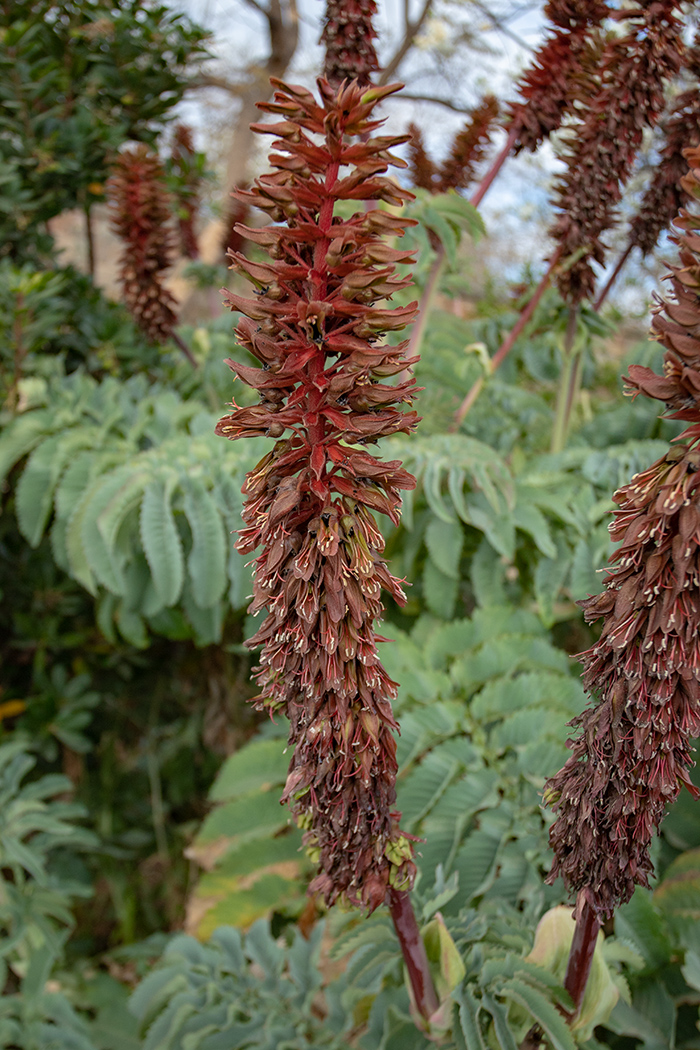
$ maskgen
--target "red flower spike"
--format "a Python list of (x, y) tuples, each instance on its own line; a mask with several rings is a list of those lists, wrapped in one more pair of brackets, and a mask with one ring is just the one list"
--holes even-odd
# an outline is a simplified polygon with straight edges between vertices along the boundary
[(276, 137), (271, 158), (273, 170), (237, 196), (269, 213), (277, 224), (261, 230), (237, 228), (267, 252), (271, 262), (254, 262), (230, 252), (233, 266), (250, 280), (257, 294), (251, 299), (228, 294), (227, 302), (245, 315), (236, 329), (239, 342), (261, 363), (259, 368), (230, 363), (237, 376), (260, 393), (259, 405), (234, 410), (219, 422), (217, 432), (232, 439), (265, 434), (280, 440), (245, 480), (244, 522), (237, 548), (246, 555), (258, 548), (251, 612), (266, 609), (268, 614), (248, 646), (263, 646), (255, 673), (260, 689), (256, 706), (288, 714), (293, 755), (283, 799), (289, 801), (320, 872), (311, 887), (331, 904), (339, 897), (371, 910), (383, 903), (389, 889), (409, 889), (415, 874), (410, 838), (401, 832), (395, 805), (395, 723), (390, 706), (397, 690), (379, 662), (374, 624), (382, 614), (381, 587), (402, 603), (406, 597), (381, 556), (384, 544), (371, 512), (377, 510), (398, 523), (402, 492), (416, 483), (398, 462), (381, 462), (363, 447), (390, 433), (412, 431), (418, 420), (415, 412), (399, 409), (415, 397), (414, 379), (393, 386), (383, 380), (410, 369), (403, 343), (393, 347), (381, 341), (386, 332), (401, 329), (413, 319), (417, 304), (395, 309), (385, 302), (408, 282), (395, 276), (395, 264), (413, 261), (411, 255), (383, 244), (382, 235), (400, 236), (409, 221), (376, 209), (342, 218), (334, 213), (337, 200), (406, 202), (411, 196), (383, 174), (394, 161), (390, 151), (406, 139), (373, 135), (381, 122), (371, 119), (377, 100), (397, 88), (364, 90), (356, 81), (335, 92), (321, 79), (319, 103), (308, 91), (275, 81), (275, 98), (261, 109), (285, 115), (282, 124), (260, 126)]
[[(670, 114), (664, 121), (661, 128), (664, 140), (659, 163), (653, 170), (651, 182), (642, 200), (639, 211), (631, 223), (630, 243), (641, 250), (643, 256), (648, 255), (655, 247), (661, 232), (669, 226), (687, 200), (687, 195), (682, 185), (682, 180), (687, 168), (683, 153), (686, 148), (697, 146), (700, 141), (700, 91), (697, 83), (693, 88), (682, 93), (675, 100)], [(685, 66), (695, 81), (700, 80), (700, 35), (696, 35), (694, 46), (688, 50)]]
[(195, 229), (199, 203), (199, 188), (200, 178), (196, 166), (196, 157), (191, 128), (183, 124), (179, 124), (174, 127), (171, 151), (171, 163), (173, 172), (179, 177), (181, 187), (176, 198), (181, 251), (190, 259), (199, 259), (199, 250)]
[(474, 180), (476, 168), (483, 158), (490, 139), (493, 128), (498, 116), (498, 102), (494, 96), (488, 94), (471, 110), (469, 119), (462, 130), (456, 134), (448, 156), (442, 165), (439, 173), (438, 192), (445, 192), (449, 189), (465, 189)]
[[(687, 772), (692, 763), (691, 739), (700, 735), (700, 403), (700, 301), (693, 290), (700, 286), (700, 217), (683, 210), (677, 223), (681, 265), (670, 268), (675, 300), (660, 301), (653, 323), (655, 333), (666, 348), (663, 377), (634, 365), (625, 380), (636, 393), (666, 400), (673, 416), (694, 422), (668, 453), (613, 496), (619, 507), (610, 528), (612, 539), (621, 544), (611, 559), (604, 591), (581, 602), (587, 622), (604, 621), (597, 645), (582, 655), (584, 687), (601, 699), (574, 721), (580, 733), (567, 743), (573, 753), (561, 771), (546, 784), (545, 796), (558, 814), (549, 836), (556, 857), (548, 881), (561, 874), (569, 890), (582, 891), (601, 922), (632, 895), (635, 885), (647, 886), (652, 867), (648, 848), (666, 810), (684, 784), (696, 798), (699, 794)], [(685, 152), (692, 169), (683, 181), (687, 194), (700, 202), (700, 147)]]
[(623, 12), (632, 27), (624, 36), (612, 38), (606, 47), (600, 71), (600, 88), (589, 103), (567, 156), (567, 170), (558, 180), (556, 195), (560, 214), (551, 231), (560, 246), (562, 259), (574, 257), (571, 265), (560, 267), (557, 281), (561, 294), (572, 305), (593, 297), (596, 281), (593, 263), (604, 263), (605, 249), (600, 237), (614, 222), (615, 210), (641, 144), (645, 126), (654, 127), (664, 110), (664, 90), (667, 80), (677, 74), (682, 64), (683, 44), (680, 0), (639, 0), (637, 6)]
[(172, 265), (174, 252), (173, 238), (168, 226), (171, 212), (169, 198), (165, 188), (163, 168), (158, 158), (150, 153), (147, 146), (139, 145), (120, 154), (115, 163), (114, 171), (107, 184), (112, 227), (126, 244), (120, 260), (120, 276), (126, 305), (141, 329), (152, 342), (162, 343), (171, 337), (177, 318), (174, 311), (175, 299), (162, 283), (162, 273)]
[(365, 86), (371, 82), (371, 74), (379, 70), (379, 65), (373, 41), (378, 37), (371, 21), (377, 12), (376, 0), (327, 0), (323, 28), (320, 41), (326, 48), (324, 75), (331, 88), (337, 88), (343, 81), (356, 79), (360, 85)]
[(549, 36), (535, 53), (530, 67), (519, 81), (519, 94), (524, 101), (510, 105), (511, 122), (516, 131), (514, 149), (516, 153), (523, 149), (534, 152), (544, 140), (560, 127), (564, 116), (576, 101), (585, 102), (590, 91), (591, 76), (597, 64), (598, 48), (594, 35), (608, 14), (608, 4), (602, 0), (551, 0), (545, 5), (544, 13), (551, 23), (559, 28)]

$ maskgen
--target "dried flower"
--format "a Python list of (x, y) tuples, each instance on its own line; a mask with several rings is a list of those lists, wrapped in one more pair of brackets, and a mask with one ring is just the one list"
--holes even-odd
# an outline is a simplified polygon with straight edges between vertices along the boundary
[(413, 185), (435, 194), (445, 192), (451, 189), (464, 189), (473, 181), (476, 167), (483, 158), (498, 114), (498, 103), (494, 96), (487, 95), (470, 112), (464, 127), (455, 135), (448, 155), (439, 168), (427, 154), (421, 131), (413, 124), (409, 124), (408, 130), (411, 137), (409, 145), (409, 168)]
[(401, 603), (406, 597), (381, 556), (384, 544), (372, 514), (377, 510), (398, 522), (401, 489), (414, 487), (414, 479), (396, 462), (381, 462), (363, 447), (390, 433), (411, 431), (418, 421), (415, 412), (401, 412), (398, 406), (413, 400), (414, 379), (391, 386), (383, 380), (403, 373), (413, 362), (404, 357), (405, 342), (393, 347), (381, 341), (385, 332), (400, 330), (414, 318), (416, 304), (394, 308), (376, 304), (410, 283), (394, 275), (395, 264), (413, 261), (409, 253), (387, 246), (382, 237), (401, 235), (408, 221), (380, 209), (360, 210), (347, 219), (333, 213), (336, 201), (381, 201), (400, 206), (411, 196), (382, 174), (391, 165), (405, 165), (389, 151), (406, 139), (374, 135), (381, 122), (371, 118), (375, 104), (398, 86), (366, 91), (354, 82), (337, 92), (321, 79), (321, 104), (306, 89), (277, 82), (274, 101), (260, 107), (283, 118), (278, 123), (256, 125), (256, 130), (277, 136), (270, 161), (276, 172), (258, 178), (250, 191), (239, 191), (238, 198), (267, 212), (277, 226), (237, 229), (269, 253), (270, 263), (253, 262), (233, 252), (233, 265), (256, 286), (253, 300), (227, 294), (229, 305), (245, 315), (237, 327), (237, 339), (262, 365), (254, 368), (229, 362), (236, 375), (261, 394), (258, 405), (235, 409), (218, 423), (217, 432), (231, 439), (265, 434), (280, 440), (246, 478), (244, 522), (237, 546), (244, 555), (263, 548), (256, 560), (252, 611), (269, 610), (250, 647), (263, 645), (256, 676), (261, 689), (257, 706), (288, 714), (293, 755), (283, 798), (291, 802), (310, 854), (320, 866), (311, 887), (331, 903), (340, 896), (373, 910), (384, 901), (389, 887), (408, 889), (414, 877), (411, 842), (401, 831), (394, 808), (396, 764), (391, 701), (397, 690), (379, 662), (373, 623), (381, 616), (381, 587)]
[[(690, 780), (691, 739), (700, 734), (700, 397), (700, 303), (695, 290), (700, 287), (700, 218), (683, 211), (677, 223), (681, 265), (671, 268), (673, 299), (659, 301), (652, 328), (666, 349), (663, 378), (640, 366), (632, 366), (627, 381), (632, 392), (666, 400), (671, 415), (694, 423), (665, 456), (614, 495), (619, 507), (609, 531), (621, 545), (612, 557), (603, 593), (581, 602), (588, 622), (603, 619), (602, 634), (594, 647), (582, 655), (585, 688), (601, 700), (574, 721), (581, 733), (568, 743), (573, 753), (562, 770), (547, 783), (546, 796), (559, 815), (549, 834), (556, 858), (548, 881), (561, 874), (570, 890), (583, 890), (601, 920), (630, 898), (636, 884), (647, 886), (652, 867), (648, 847), (667, 807), (684, 783), (695, 797), (700, 794)], [(686, 192), (700, 202), (700, 148), (685, 153), (693, 169), (684, 181)]]
[(197, 168), (197, 157), (194, 146), (191, 128), (183, 124), (179, 124), (174, 127), (171, 151), (171, 168), (178, 180), (178, 188), (176, 194), (176, 201), (181, 251), (190, 259), (199, 259), (199, 250), (195, 230), (195, 223), (198, 211), (200, 174)]
[(357, 79), (361, 86), (370, 85), (371, 74), (379, 69), (374, 43), (377, 35), (373, 27), (372, 20), (378, 10), (375, 0), (327, 0), (323, 28), (320, 41), (326, 48), (324, 76), (333, 87), (337, 87), (345, 80)]
[(603, 264), (606, 251), (600, 237), (614, 222), (614, 212), (642, 141), (643, 129), (656, 123), (664, 107), (664, 87), (667, 80), (679, 71), (683, 53), (682, 22), (677, 16), (681, 7), (679, 0), (640, 0), (636, 7), (623, 11), (632, 26), (625, 36), (611, 38), (603, 58), (600, 90), (591, 101), (568, 151), (566, 172), (559, 178), (556, 194), (560, 215), (551, 232), (561, 247), (562, 258), (571, 258), (570, 266), (560, 268), (558, 279), (559, 291), (573, 305), (593, 296), (595, 285), (593, 262)]
[(162, 283), (162, 273), (173, 264), (173, 239), (168, 225), (170, 218), (170, 201), (165, 188), (163, 166), (144, 144), (120, 153), (115, 164), (114, 173), (107, 182), (112, 227), (126, 244), (120, 260), (120, 274), (125, 302), (137, 323), (151, 341), (161, 344), (172, 336), (177, 319), (174, 311), (175, 299)]
[(511, 126), (516, 129), (515, 152), (525, 149), (534, 152), (544, 140), (559, 128), (566, 112), (571, 110), (574, 103), (584, 101), (590, 93), (593, 74), (597, 66), (599, 51), (593, 32), (602, 24), (608, 13), (607, 3), (602, 0), (551, 0), (545, 5), (544, 13), (551, 23), (559, 28), (547, 38), (535, 53), (530, 67), (519, 81), (519, 93), (524, 101), (510, 105)]
[[(688, 198), (681, 184), (687, 166), (682, 152), (689, 147), (696, 146), (700, 140), (700, 92), (697, 83), (694, 87), (681, 93), (674, 102), (671, 112), (664, 121), (661, 128), (664, 140), (659, 163), (654, 167), (650, 184), (642, 200), (638, 213), (632, 221), (630, 242), (633, 247), (640, 247), (643, 257), (653, 251), (663, 230), (667, 229)], [(688, 49), (685, 65), (695, 81), (700, 80), (700, 38), (696, 36), (694, 46)]]
[(486, 147), (489, 143), (494, 124), (498, 116), (498, 102), (494, 96), (486, 95), (470, 112), (469, 118), (462, 130), (456, 134), (448, 156), (441, 166), (438, 184), (438, 192), (444, 192), (450, 189), (464, 189), (474, 180), (476, 167), (484, 157)]
[(409, 122), (408, 129), (410, 136), (408, 148), (408, 165), (411, 182), (414, 187), (427, 190), (431, 192), (437, 192), (436, 187), (438, 179), (438, 172), (437, 167), (427, 152), (421, 130), (417, 125)]

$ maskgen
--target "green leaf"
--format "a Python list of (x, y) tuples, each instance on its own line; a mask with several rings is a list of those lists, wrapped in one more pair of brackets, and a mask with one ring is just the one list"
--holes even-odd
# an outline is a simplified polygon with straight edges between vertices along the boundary
[(506, 601), (504, 582), (505, 567), (501, 559), (488, 540), (484, 536), (472, 559), (470, 572), (472, 587), (477, 604), (483, 607), (490, 605), (502, 605)]
[(535, 594), (542, 619), (546, 626), (551, 626), (555, 621), (554, 604), (560, 596), (561, 592), (570, 569), (571, 556), (563, 542), (559, 545), (559, 556), (553, 559), (549, 558), (544, 558), (539, 561), (535, 573)]
[(447, 620), (453, 616), (458, 594), (459, 581), (445, 574), (435, 565), (431, 559), (426, 559), (424, 564), (422, 582), (424, 600), (431, 611)]
[(547, 1034), (555, 1050), (576, 1050), (576, 1044), (569, 1028), (556, 1007), (535, 988), (516, 977), (508, 980), (502, 985), (499, 994), (506, 996), (518, 1003), (526, 1009)]
[(491, 1015), (493, 1019), (494, 1031), (501, 1050), (519, 1050), (508, 1023), (507, 1012), (502, 1004), (498, 1002), (485, 993), (482, 993), (482, 1001), (483, 1005)]
[(256, 739), (246, 744), (225, 761), (209, 793), (210, 800), (214, 802), (228, 801), (256, 791), (268, 791), (271, 787), (283, 786), (286, 780), (289, 757), (284, 755), (285, 749), (283, 740), (276, 738), (271, 739)]
[(91, 570), (99, 582), (115, 594), (123, 595), (125, 591), (125, 584), (123, 572), (123, 560), (114, 552), (108, 548), (99, 527), (100, 516), (128, 482), (131, 467), (127, 465), (98, 478), (88, 491), (82, 515), (80, 534), (84, 553)]
[(7, 475), (14, 465), (25, 455), (35, 447), (45, 434), (51, 430), (51, 417), (47, 411), (36, 411), (17, 418), (0, 436), (0, 485), (4, 481)]
[(150, 568), (156, 592), (166, 606), (175, 605), (182, 591), (184, 574), (182, 546), (171, 507), (171, 498), (175, 482), (174, 478), (157, 478), (146, 488), (141, 506), (140, 528), (142, 545)]
[(513, 512), (514, 525), (521, 530), (528, 533), (533, 539), (536, 545), (545, 557), (553, 559), (557, 557), (557, 548), (552, 537), (548, 522), (544, 515), (535, 504), (522, 502), (521, 494), (528, 490), (518, 489), (518, 501)]
[(129, 512), (139, 506), (145, 486), (149, 479), (150, 473), (147, 469), (137, 470), (133, 474), (130, 467), (125, 473), (125, 479), (97, 517), (97, 527), (110, 556), (114, 558), (114, 551), (118, 533), (121, 526)]
[(493, 874), (500, 841), (478, 828), (468, 835), (456, 855), (453, 868), (458, 874), (460, 891), (458, 899), (462, 905), (466, 905), (477, 895), (483, 892)]
[(454, 998), (458, 1004), (459, 1028), (453, 1034), (462, 1034), (466, 1050), (487, 1050), (487, 1045), (483, 1037), (478, 1018), (479, 1006), (465, 984), (454, 992)]
[(430, 811), (454, 777), (459, 767), (458, 762), (450, 756), (443, 754), (439, 748), (427, 756), (416, 768), (412, 769), (405, 779), (400, 779), (398, 786), (398, 806), (402, 813), (404, 826), (411, 827)]
[(193, 542), (187, 561), (191, 590), (195, 602), (202, 610), (217, 604), (222, 597), (226, 586), (226, 541), (222, 520), (212, 497), (199, 478), (187, 478), (183, 484), (185, 513), (192, 532)]
[(654, 906), (651, 894), (638, 886), (631, 900), (616, 911), (615, 918), (615, 932), (617, 937), (630, 943), (644, 959), (649, 969), (658, 969), (668, 963), (672, 950), (663, 919)]
[(449, 522), (439, 518), (434, 518), (429, 522), (425, 535), (425, 540), (431, 560), (444, 575), (456, 580), (460, 579), (459, 567), (463, 541), (463, 529), (459, 522), (455, 521)]
[(469, 511), (469, 520), (476, 528), (481, 530), (495, 551), (512, 562), (515, 552), (515, 530), (512, 513), (502, 507), (495, 509), (482, 493), (477, 492), (470, 495), (467, 499), (467, 504)]

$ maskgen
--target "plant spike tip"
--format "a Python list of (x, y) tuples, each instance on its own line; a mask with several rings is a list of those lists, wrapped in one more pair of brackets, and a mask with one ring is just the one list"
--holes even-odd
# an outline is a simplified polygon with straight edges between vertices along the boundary
[(277, 82), (273, 101), (259, 107), (281, 118), (259, 129), (276, 136), (270, 160), (274, 169), (237, 197), (265, 211), (277, 226), (238, 229), (270, 255), (269, 262), (252, 262), (239, 253), (230, 253), (233, 267), (252, 281), (256, 295), (250, 299), (228, 294), (229, 305), (244, 315), (237, 328), (238, 342), (260, 362), (258, 369), (229, 362), (237, 377), (259, 392), (259, 404), (234, 410), (219, 422), (217, 432), (232, 439), (266, 434), (277, 442), (245, 480), (244, 522), (237, 547), (245, 555), (257, 550), (252, 612), (268, 611), (250, 647), (262, 646), (256, 676), (261, 690), (256, 706), (288, 715), (293, 753), (283, 800), (290, 802), (319, 871), (310, 888), (331, 904), (339, 897), (371, 910), (384, 903), (389, 891), (410, 889), (415, 873), (411, 841), (400, 829), (395, 804), (396, 749), (391, 702), (397, 691), (379, 661), (374, 623), (382, 614), (381, 588), (401, 604), (406, 597), (381, 556), (384, 543), (372, 514), (377, 510), (398, 523), (402, 491), (416, 482), (397, 462), (383, 462), (367, 451), (381, 436), (413, 430), (419, 418), (400, 406), (410, 405), (416, 391), (412, 377), (393, 386), (385, 380), (410, 370), (403, 343), (388, 345), (381, 336), (403, 328), (414, 318), (416, 304), (392, 308), (384, 302), (410, 282), (395, 275), (395, 264), (412, 262), (411, 254), (383, 243), (383, 234), (401, 235), (408, 221), (381, 209), (359, 210), (347, 218), (334, 213), (336, 201), (403, 203), (412, 196), (383, 174), (396, 160), (390, 151), (406, 139), (374, 135), (379, 124), (357, 81), (336, 90), (320, 80), (320, 102), (308, 91)]
[[(558, 817), (549, 832), (555, 858), (548, 882), (561, 875), (568, 889), (582, 894), (600, 922), (631, 897), (636, 885), (647, 886), (652, 867), (649, 847), (666, 809), (685, 785), (696, 798), (700, 793), (689, 778), (693, 738), (700, 735), (700, 333), (700, 304), (694, 290), (700, 285), (700, 216), (683, 208), (676, 224), (681, 265), (671, 266), (672, 297), (657, 302), (652, 331), (666, 349), (662, 377), (642, 366), (631, 366), (626, 381), (632, 395), (642, 394), (665, 402), (670, 416), (692, 424), (661, 459), (634, 477), (613, 496), (619, 508), (610, 527), (611, 537), (621, 545), (612, 556), (604, 591), (581, 602), (587, 622), (604, 621), (600, 639), (582, 657), (584, 686), (600, 700), (573, 721), (579, 734), (568, 743), (573, 755), (544, 789)], [(687, 195), (700, 204), (700, 147), (685, 152), (691, 170), (682, 181)]]
[(174, 250), (173, 237), (169, 227), (170, 215), (170, 202), (165, 186), (163, 168), (159, 159), (143, 144), (120, 153), (116, 161), (113, 173), (107, 184), (112, 226), (125, 245), (120, 261), (122, 286), (126, 305), (138, 325), (152, 342), (160, 344), (172, 337), (177, 318), (174, 309), (175, 299), (163, 284), (163, 274), (173, 264)]

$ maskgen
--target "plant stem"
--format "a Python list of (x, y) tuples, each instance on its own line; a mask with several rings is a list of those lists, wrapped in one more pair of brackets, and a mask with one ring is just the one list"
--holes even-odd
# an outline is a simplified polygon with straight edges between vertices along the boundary
[(417, 1009), (427, 1022), (440, 1006), (430, 971), (426, 952), (408, 891), (389, 889), (388, 902), (390, 912), (401, 948)]
[[(491, 372), (495, 371), (500, 365), (511, 349), (531, 318), (550, 281), (552, 273), (559, 259), (561, 249), (557, 248), (550, 261), (548, 268), (514, 326), (491, 360)], [(484, 380), (482, 376), (474, 384), (462, 402), (455, 416), (454, 423), (449, 429), (454, 432), (458, 429), (483, 387)]]
[(479, 205), (503, 165), (510, 154), (517, 135), (517, 126), (514, 122), (510, 129), (505, 145), (494, 161), (477, 188), (470, 198), (470, 202), (475, 208)]
[(594, 305), (594, 311), (599, 312), (603, 304), (633, 249), (634, 245), (630, 242), (626, 249), (620, 257), (611, 275), (599, 295)]
[(84, 205), (85, 231), (87, 246), (87, 256), (89, 276), (94, 280), (95, 276), (95, 245), (92, 218), (92, 212), (90, 204), (86, 202)]
[(568, 962), (564, 985), (573, 1000), (575, 1012), (579, 1010), (584, 994), (589, 975), (600, 926), (595, 910), (588, 900), (585, 891), (580, 891), (577, 904), (578, 916)]
[(170, 337), (175, 344), (185, 355), (192, 365), (193, 367), (197, 368), (198, 364), (192, 352), (185, 342), (181, 338), (178, 334), (173, 331), (170, 335)]
[[(424, 289), (420, 300), (418, 316), (413, 326), (406, 355), (409, 358), (419, 355), (421, 346), (428, 320), (439, 285), (439, 281), (445, 265), (446, 255), (444, 245), (440, 242), (437, 247), (435, 260), (434, 260)], [(403, 374), (399, 378), (399, 382), (404, 381)]]
[(556, 409), (551, 442), (551, 453), (561, 452), (565, 446), (570, 424), (572, 411), (580, 374), (581, 351), (572, 352), (576, 331), (578, 312), (578, 307), (570, 307), (562, 352), (563, 366), (557, 396)]

